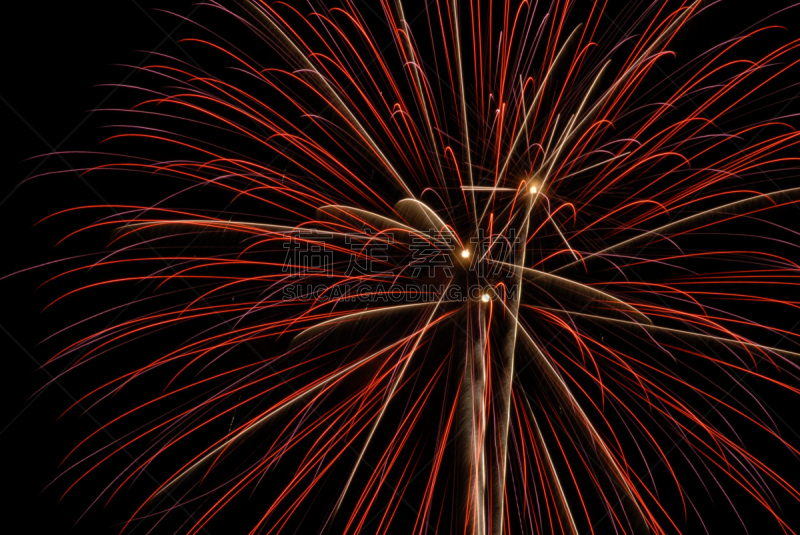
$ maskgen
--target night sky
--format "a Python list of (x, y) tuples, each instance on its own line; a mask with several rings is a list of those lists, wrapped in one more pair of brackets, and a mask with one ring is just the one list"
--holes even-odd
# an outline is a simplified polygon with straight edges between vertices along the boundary
[[(138, 65), (146, 60), (146, 51), (174, 52), (176, 45), (169, 35), (179, 22), (153, 9), (169, 7), (186, 14), (193, 9), (191, 3), (148, 0), (112, 2), (92, 0), (65, 2), (15, 2), (5, 6), (2, 19), (3, 67), (0, 113), (4, 141), (0, 150), (5, 171), (0, 182), (0, 219), (7, 230), (2, 265), (3, 274), (60, 257), (54, 248), (60, 233), (57, 225), (34, 227), (37, 221), (53, 212), (70, 206), (101, 203), (105, 193), (90, 188), (75, 173), (58, 180), (22, 183), (25, 178), (38, 173), (62, 169), (67, 165), (63, 159), (26, 160), (56, 150), (95, 150), (104, 136), (100, 128), (108, 120), (88, 111), (113, 104), (115, 91), (100, 85), (122, 83), (131, 71), (120, 64)], [(83, 389), (53, 386), (39, 392), (49, 377), (38, 366), (50, 357), (55, 346), (39, 345), (64, 318), (41, 311), (54, 294), (35, 290), (42, 281), (37, 273), (4, 282), (0, 294), (3, 304), (0, 314), (0, 354), (4, 367), (0, 376), (2, 403), (0, 446), (5, 460), (0, 465), (0, 479), (6, 488), (0, 509), (12, 528), (2, 529), (5, 533), (114, 533), (123, 516), (120, 509), (98, 507), (76, 525), (81, 512), (91, 501), (84, 489), (59, 504), (59, 498), (68, 485), (46, 486), (59, 474), (59, 464), (67, 452), (97, 426), (91, 416), (57, 418)]]
[[(124, 84), (131, 70), (123, 65), (139, 65), (151, 59), (145, 51), (157, 50), (192, 62), (173, 37), (193, 35), (178, 19), (154, 10), (158, 6), (188, 15), (195, 9), (191, 2), (144, 0), (45, 2), (14, 2), (3, 7), (0, 35), (3, 59), (0, 80), (0, 120), (4, 140), (0, 147), (4, 171), (0, 176), (0, 227), (3, 231), (0, 276), (85, 251), (81, 241), (56, 247), (56, 242), (71, 228), (69, 220), (37, 222), (58, 210), (85, 204), (102, 204), (105, 199), (127, 193), (114, 183), (90, 184), (76, 173), (59, 175), (58, 179), (25, 180), (36, 174), (63, 170), (76, 160), (55, 156), (36, 158), (52, 151), (81, 151), (98, 149), (108, 117), (91, 109), (113, 106), (123, 100), (115, 89), (102, 84)], [(142, 493), (136, 489), (115, 499), (107, 508), (100, 503), (78, 522), (79, 517), (112, 474), (107, 473), (59, 501), (72, 480), (69, 475), (46, 488), (60, 474), (59, 463), (74, 446), (114, 412), (114, 401), (85, 415), (74, 412), (58, 418), (94, 380), (71, 377), (42, 389), (55, 370), (39, 368), (60, 346), (42, 340), (92, 308), (83, 308), (80, 301), (52, 310), (43, 310), (65, 287), (38, 288), (45, 276), (54, 276), (58, 270), (44, 268), (0, 281), (0, 398), (3, 404), (0, 413), (0, 480), (3, 484), (2, 517), (15, 528), (0, 529), (2, 533), (115, 533)], [(754, 21), (757, 14), (742, 7), (752, 2), (731, 3), (725, 11), (730, 20), (721, 20), (718, 15), (701, 19), (707, 26), (694, 35), (677, 38), (676, 47), (691, 50), (727, 34), (725, 25), (737, 26)], [(796, 408), (800, 398), (764, 391), (763, 396), (785, 427), (788, 439), (800, 445), (800, 417)], [(800, 483), (800, 461), (774, 451), (791, 482)], [(786, 502), (787, 516), (800, 531), (798, 504)], [(726, 526), (737, 525), (734, 518), (718, 519), (711, 533), (725, 533)], [(237, 525), (233, 516), (228, 533), (239, 533), (252, 524)], [(797, 216), (785, 215), (782, 220), (797, 229)], [(708, 502), (706, 514), (714, 517), (714, 503)], [(686, 533), (695, 533), (698, 525), (692, 524)], [(761, 533), (758, 523), (750, 533)]]

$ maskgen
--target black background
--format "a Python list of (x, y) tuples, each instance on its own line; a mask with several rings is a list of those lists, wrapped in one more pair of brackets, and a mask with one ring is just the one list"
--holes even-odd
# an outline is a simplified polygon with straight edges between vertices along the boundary
[[(131, 72), (124, 64), (139, 65), (148, 58), (143, 51), (158, 50), (165, 53), (181, 53), (175, 40), (168, 36), (181, 22), (155, 10), (161, 8), (188, 15), (195, 7), (191, 2), (154, 0), (116, 1), (83, 0), (12, 3), (2, 6), (2, 61), (0, 119), (4, 135), (0, 147), (3, 169), (0, 185), (0, 219), (6, 235), (0, 262), (2, 275), (58, 257), (66, 251), (54, 248), (60, 232), (57, 225), (34, 226), (40, 219), (61, 208), (100, 201), (105, 192), (94, 191), (74, 173), (54, 180), (22, 182), (27, 176), (67, 166), (60, 158), (28, 159), (55, 151), (96, 150), (104, 135), (100, 128), (107, 119), (90, 110), (115, 104), (115, 90), (101, 85), (122, 83)], [(0, 481), (4, 487), (0, 510), (5, 520), (2, 533), (116, 533), (131, 496), (123, 496), (118, 507), (97, 507), (79, 523), (77, 518), (94, 497), (82, 490), (58, 503), (67, 485), (59, 484), (45, 491), (46, 486), (59, 474), (59, 464), (76, 442), (97, 428), (92, 416), (57, 418), (73, 401), (70, 385), (50, 387), (39, 393), (49, 376), (38, 367), (52, 356), (52, 349), (39, 344), (60, 322), (56, 315), (42, 312), (52, 294), (37, 290), (41, 273), (3, 281), (0, 291), (0, 353), (1, 443)]]
[[(0, 79), (0, 123), (2, 127), (0, 197), (0, 229), (3, 233), (0, 260), (0, 276), (62, 256), (68, 250), (52, 251), (63, 230), (52, 224), (35, 225), (38, 220), (63, 207), (102, 202), (103, 192), (92, 189), (76, 175), (53, 180), (23, 182), (29, 175), (64, 167), (57, 156), (43, 160), (31, 158), (57, 150), (94, 150), (102, 138), (103, 115), (90, 113), (95, 108), (114, 104), (115, 91), (100, 84), (124, 83), (131, 69), (114, 64), (140, 64), (148, 58), (145, 52), (154, 49), (186, 59), (178, 44), (170, 35), (181, 22), (154, 9), (160, 7), (188, 15), (195, 7), (190, 2), (146, 0), (123, 0), (113, 1), (84, 0), (61, 2), (15, 2), (2, 8), (2, 75)], [(59, 474), (59, 463), (77, 442), (97, 427), (91, 416), (58, 418), (72, 400), (68, 383), (39, 390), (49, 377), (38, 367), (51, 356), (52, 347), (39, 343), (64, 321), (43, 310), (52, 294), (36, 290), (42, 279), (36, 272), (0, 282), (0, 394), (3, 403), (0, 413), (0, 478), (4, 494), (0, 507), (5, 524), (14, 528), (0, 529), (3, 533), (113, 533), (130, 496), (121, 496), (119, 504), (106, 509), (98, 507), (76, 524), (81, 512), (93, 498), (86, 488), (58, 503), (66, 484), (44, 489)], [(713, 42), (728, 27), (754, 22), (757, 15), (742, 2), (728, 2), (722, 18), (722, 9), (703, 19), (702, 35), (680, 37), (676, 46), (693, 47), (692, 42)], [(798, 420), (792, 407), (786, 407), (788, 423)], [(797, 474), (800, 462), (786, 468)], [(758, 9), (776, 8), (759, 2)], [(241, 531), (232, 523), (230, 533)]]

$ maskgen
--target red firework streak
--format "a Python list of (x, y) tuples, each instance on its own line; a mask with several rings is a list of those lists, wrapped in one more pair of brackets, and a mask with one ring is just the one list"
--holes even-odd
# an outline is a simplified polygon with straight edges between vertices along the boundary
[(191, 534), (230, 525), (232, 509), (254, 534), (301, 533), (679, 533), (705, 523), (708, 495), (737, 514), (740, 502), (759, 508), (783, 533), (794, 533), (779, 504), (800, 500), (800, 492), (764, 451), (798, 455), (756, 390), (797, 393), (797, 333), (797, 231), (783, 221), (797, 213), (797, 133), (785, 82), (797, 68), (798, 46), (777, 23), (797, 12), (792, 7), (695, 52), (685, 49), (727, 3), (644, 2), (613, 9), (602, 2), (436, 1), (411, 6), (398, 0), (291, 3), (256, 0), (204, 7), (225, 30), (199, 24), (182, 45), (221, 69), (162, 56), (137, 71), (137, 104), (114, 112), (127, 118), (104, 155), (85, 171), (156, 195), (156, 200), (85, 206), (61, 213), (101, 214), (64, 238), (111, 235), (109, 248), (60, 272), (58, 279), (78, 281), (55, 302), (140, 292), (65, 330), (64, 337), (98, 324), (52, 358), (70, 374), (111, 361), (116, 374), (75, 402), (84, 408), (119, 399), (119, 412), (72, 451), (65, 465), (71, 488), (102, 471), (108, 479), (94, 503), (106, 502), (147, 473), (158, 481), (122, 529), (147, 518), (157, 530), (180, 516), (179, 531)]

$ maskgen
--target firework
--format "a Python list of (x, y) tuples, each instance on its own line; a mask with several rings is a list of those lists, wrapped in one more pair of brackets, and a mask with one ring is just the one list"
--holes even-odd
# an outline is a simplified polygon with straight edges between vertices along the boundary
[[(697, 52), (674, 53), (691, 24), (694, 32), (716, 7), (699, 2), (639, 4), (618, 10), (587, 2), (431, 2), (421, 8), (386, 0), (366, 8), (347, 1), (299, 6), (255, 0), (205, 7), (231, 23), (222, 33), (197, 25), (201, 37), (182, 41), (196, 56), (213, 58), (218, 69), (163, 56), (137, 73), (137, 104), (122, 112), (126, 122), (108, 141), (122, 148), (88, 171), (158, 196), (154, 201), (79, 208), (104, 213), (72, 234), (112, 236), (108, 250), (58, 275), (62, 279), (89, 272), (92, 279), (59, 297), (53, 305), (117, 288), (135, 289), (124, 316), (72, 342), (53, 358), (71, 374), (113, 360), (116, 375), (78, 399), (76, 408), (119, 402), (123, 409), (69, 455), (63, 477), (70, 490), (89, 476), (115, 469), (93, 504), (104, 503), (148, 473), (158, 481), (124, 527), (145, 519), (162, 529), (178, 516), (178, 529), (191, 535), (230, 521), (230, 510), (255, 533), (309, 532), (344, 533), (674, 533), (703, 518), (704, 497), (757, 505), (783, 532), (793, 532), (779, 504), (800, 499), (798, 489), (752, 444), (752, 435), (791, 455), (798, 454), (748, 381), (796, 395), (797, 336), (793, 331), (797, 233), (777, 216), (796, 210), (796, 132), (784, 80), (796, 68), (798, 41), (774, 42), (771, 18)], [(59, 337), (114, 318), (122, 304), (81, 322)]]

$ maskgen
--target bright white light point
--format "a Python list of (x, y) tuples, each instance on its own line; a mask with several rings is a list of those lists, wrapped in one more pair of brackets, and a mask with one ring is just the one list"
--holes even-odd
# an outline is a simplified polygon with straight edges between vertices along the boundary
[(465, 250), (462, 250), (461, 252), (461, 256), (464, 258), (468, 258), (470, 254), (469, 251)]
[(483, 294), (481, 298), (483, 302), (488, 302), (490, 300), (490, 296), (487, 294)]
[(537, 187), (535, 186), (531, 186), (530, 189), (530, 193), (532, 194), (536, 194), (537, 192)]

